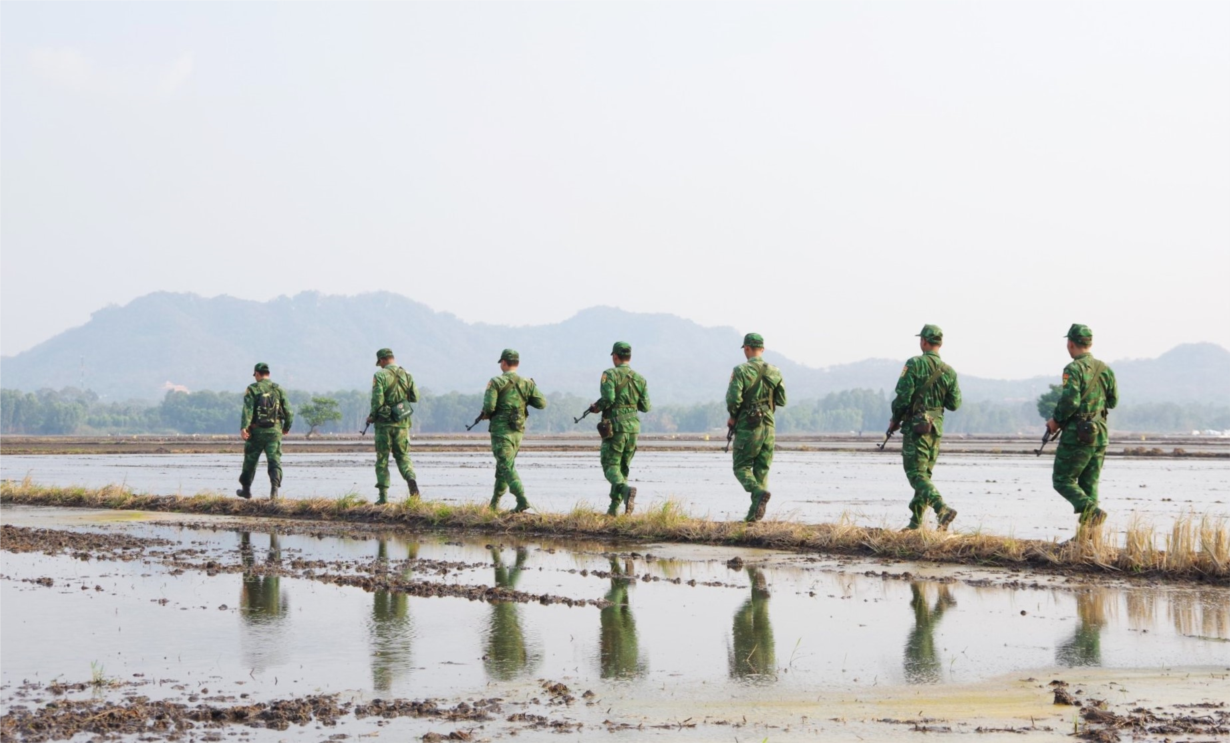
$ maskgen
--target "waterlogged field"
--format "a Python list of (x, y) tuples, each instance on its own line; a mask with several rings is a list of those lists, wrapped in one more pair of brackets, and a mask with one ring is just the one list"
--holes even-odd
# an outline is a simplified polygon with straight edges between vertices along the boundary
[[(909, 517), (906, 506), (912, 495), (902, 470), (899, 452), (869, 453), (778, 451), (770, 481), (773, 497), (767, 518), (831, 523), (845, 516), (864, 526), (903, 526)], [(961, 512), (953, 528), (1035, 539), (1069, 538), (1076, 522), (1068, 504), (1052, 490), (1050, 457), (955, 454), (941, 457), (933, 478), (949, 504)], [(1230, 515), (1230, 459), (1111, 458), (1106, 461), (1100, 499), (1120, 532), (1136, 517), (1164, 532), (1177, 517), (1190, 513), (1223, 517)], [(143, 455), (0, 456), (0, 475), (9, 480), (28, 476), (41, 485), (100, 487), (120, 483), (139, 492), (189, 495), (204, 491), (233, 493), (242, 458), (237, 454)], [(730, 473), (730, 457), (719, 452), (643, 451), (634, 459), (632, 477), (641, 505), (672, 498), (693, 515), (723, 520), (743, 518), (749, 501)], [(517, 464), (532, 504), (542, 511), (566, 512), (580, 502), (604, 510), (608, 493), (595, 453), (523, 451)], [(374, 454), (284, 454), (285, 498), (338, 497), (350, 491), (374, 501)], [(495, 468), (490, 454), (470, 452), (413, 454), (419, 483), (425, 498), (450, 502), (486, 502), (490, 497)], [(253, 490), (259, 496), (267, 493), (267, 477), (261, 468)], [(394, 498), (405, 495), (393, 467)]]
[(4, 651), (0, 693), (7, 735), (53, 701), (60, 721), (85, 731), (111, 718), (106, 706), (164, 714), (164, 735), (182, 729), (196, 739), (324, 739), (340, 735), (405, 740), (433, 734), (459, 740), (590, 738), (720, 740), (867, 740), (978, 733), (979, 740), (1055, 739), (1077, 730), (1091, 735), (1118, 729), (1141, 739), (1213, 740), (1230, 734), (1230, 587), (1081, 581), (1070, 577), (700, 546), (585, 543), (381, 530), (371, 527), (5, 506), (0, 583), (0, 638)]

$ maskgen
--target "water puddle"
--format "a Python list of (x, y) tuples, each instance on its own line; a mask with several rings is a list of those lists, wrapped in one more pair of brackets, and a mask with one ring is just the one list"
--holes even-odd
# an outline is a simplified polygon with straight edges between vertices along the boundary
[[(954, 567), (835, 559), (757, 550), (668, 545), (615, 545), (438, 533), (388, 533), (315, 524), (284, 524), (6, 507), (0, 607), (4, 709), (39, 696), (22, 683), (89, 682), (92, 671), (113, 682), (140, 685), (107, 693), (161, 699), (257, 701), (312, 694), (338, 694), (345, 699), (502, 700), (499, 721), (521, 712), (617, 732), (659, 724), (656, 734), (733, 740), (739, 724), (738, 738), (807, 736), (828, 724), (817, 712), (879, 700), (880, 712), (907, 698), (910, 717), (916, 701), (1000, 690), (999, 715), (1071, 719), (1072, 712), (1050, 706), (1052, 678), (1094, 678), (1090, 683), (1149, 687), (1156, 699), (1168, 688), (1164, 681), (1138, 681), (1181, 669), (1204, 684), (1178, 696), (1191, 701), (1230, 699), (1230, 587), (1086, 583), (1067, 578)], [(465, 725), (401, 719), (385, 723), (416, 735)], [(498, 737), (510, 731), (488, 727), (481, 737)], [(355, 729), (368, 732), (383, 727), (372, 720)]]

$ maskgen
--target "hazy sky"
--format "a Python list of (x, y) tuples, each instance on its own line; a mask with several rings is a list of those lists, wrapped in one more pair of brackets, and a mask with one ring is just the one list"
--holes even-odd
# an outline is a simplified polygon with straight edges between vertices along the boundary
[(306, 290), (348, 294), (390, 289), (472, 321), (515, 324), (556, 322), (594, 304), (683, 315), (701, 323), (762, 332), (772, 347), (813, 366), (911, 354), (924, 321), (944, 326), (947, 358), (963, 373), (1005, 378), (1058, 372), (1067, 359), (1061, 336), (1072, 321), (1090, 324), (1104, 359), (1153, 356), (1181, 342), (1230, 340), (1230, 3), (865, 2), (751, 3), (4, 3), (0, 11), (0, 351), (13, 355), (87, 319), (93, 310), (161, 289), (264, 299)]

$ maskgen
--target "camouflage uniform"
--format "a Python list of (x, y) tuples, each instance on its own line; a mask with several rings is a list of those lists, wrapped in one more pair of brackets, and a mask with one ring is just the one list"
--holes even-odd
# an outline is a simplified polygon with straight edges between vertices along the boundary
[[(241, 430), (246, 430), (250, 435), (244, 443), (244, 459), (239, 479), (242, 489), (236, 494), (246, 498), (251, 496), (250, 489), (261, 453), (265, 453), (271, 486), (271, 498), (276, 498), (282, 479), (281, 456), (281, 441), (283, 434), (288, 433), (293, 423), (293, 412), (281, 388), (266, 378), (249, 385), (245, 392), (241, 417)], [(267, 364), (260, 363), (255, 366), (255, 373), (269, 374)]]
[[(907, 360), (902, 370), (891, 406), (893, 421), (902, 425), (902, 453), (904, 470), (915, 494), (908, 507), (912, 513), (908, 529), (918, 528), (928, 507), (933, 507), (943, 528), (956, 512), (945, 505), (941, 495), (931, 481), (933, 469), (938, 457), (943, 430), (944, 409), (955, 411), (961, 406), (961, 395), (955, 371), (941, 361), (939, 353), (933, 350)], [(942, 332), (937, 326), (927, 325), (919, 335), (931, 343), (942, 342)], [(924, 416), (931, 421), (932, 432), (924, 434), (914, 434), (913, 423)], [(942, 365), (943, 371), (934, 384), (922, 393), (915, 410), (914, 399), (916, 393)]]
[(604, 598), (610, 603), (600, 611), (600, 665), (602, 678), (631, 678), (643, 675), (647, 669), (647, 664), (641, 659), (636, 625), (630, 606), (628, 596), (629, 582), (636, 579), (631, 560), (627, 560), (626, 569), (621, 567), (617, 559), (610, 557), (610, 589)]
[(734, 616), (732, 630), (732, 646), (728, 654), (729, 669), (731, 677), (770, 681), (775, 679), (777, 674), (774, 636), (769, 617), (769, 603), (770, 595), (765, 578), (757, 567), (746, 566), (751, 585), (751, 594)]
[[(1060, 437), (1053, 467), (1053, 487), (1071, 504), (1083, 523), (1098, 510), (1098, 483), (1108, 442), (1107, 411), (1117, 406), (1118, 398), (1117, 384), (1113, 371), (1087, 351), (1078, 355), (1064, 368), (1062, 393), (1052, 417), (1063, 431)], [(1092, 341), (1092, 333), (1086, 325), (1072, 325), (1068, 339), (1087, 347)], [(1092, 424), (1093, 443), (1082, 443), (1076, 434), (1079, 424), (1086, 421)]]
[[(764, 505), (769, 500), (768, 479), (775, 447), (775, 408), (786, 405), (786, 392), (780, 370), (756, 356), (733, 369), (726, 395), (726, 403), (729, 416), (735, 420), (733, 451), (733, 468), (736, 479), (751, 496), (751, 503), (746, 520), (755, 521), (763, 517)], [(764, 348), (763, 338), (758, 334), (750, 333), (745, 336), (744, 346), (750, 348)]]
[[(409, 432), (412, 425), (410, 417), (394, 422), (391, 408), (405, 401), (416, 403), (419, 399), (416, 384), (409, 373), (394, 363), (389, 363), (374, 374), (370, 403), (370, 417), (375, 426), (374, 438), (377, 457), (375, 464), (379, 505), (385, 503), (390, 482), (389, 473), (389, 457), (391, 453), (405, 482), (407, 482), (411, 497), (418, 495), (417, 483), (409, 452)], [(378, 359), (390, 358), (394, 355), (388, 348), (378, 352)]]
[[(517, 500), (516, 512), (524, 511), (529, 507), (520, 478), (515, 468), (515, 460), (519, 450), (528, 416), (528, 406), (543, 410), (548, 403), (537, 388), (533, 379), (524, 379), (511, 369), (491, 379), (486, 387), (482, 411), (483, 417), (490, 420), (489, 429), (493, 454), (496, 460), (496, 471), (494, 491), (490, 506), (493, 510), (497, 508), (500, 499), (506, 491), (511, 491)], [(516, 351), (506, 349), (499, 360), (514, 364), (520, 361)]]
[[(640, 425), (637, 412), (648, 412), (651, 407), (646, 380), (631, 368), (627, 361), (623, 361), (617, 366), (606, 370), (601, 377), (599, 399), (595, 404), (601, 412), (604, 420), (610, 421), (612, 436), (602, 439), (600, 457), (605, 477), (611, 485), (609, 515), (615, 515), (620, 502), (626, 502), (626, 512), (632, 512), (635, 490), (627, 482), (631, 462), (636, 452)], [(613, 347), (612, 355), (625, 356), (632, 354), (630, 345), (620, 342)]]

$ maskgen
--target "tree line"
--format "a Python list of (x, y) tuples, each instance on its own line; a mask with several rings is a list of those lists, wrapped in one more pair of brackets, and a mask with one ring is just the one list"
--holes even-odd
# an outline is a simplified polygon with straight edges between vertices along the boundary
[[(29, 393), (8, 389), (0, 390), (0, 433), (29, 435), (150, 434), (225, 434), (238, 432), (242, 392), (169, 392), (157, 405), (141, 401), (103, 402), (95, 392), (70, 388)], [(776, 411), (776, 425), (779, 433), (881, 433), (890, 417), (889, 400), (883, 392), (857, 388), (797, 402)], [(1179, 434), (1203, 429), (1230, 430), (1230, 406), (1164, 403), (1145, 403), (1116, 409), (1110, 419), (1115, 430)], [(965, 402), (959, 411), (945, 415), (945, 433), (1032, 434), (1053, 408), (1057, 395), (1054, 389), (1035, 401), (1018, 403)], [(318, 434), (360, 432), (368, 413), (370, 396), (367, 391), (349, 390), (321, 394), (287, 389), (288, 398), (297, 416), (293, 433), (307, 433), (315, 421)], [(658, 406), (642, 417), (642, 430), (648, 434), (723, 432), (728, 413), (723, 402)], [(481, 410), (482, 395), (454, 393), (439, 395), (424, 393), (412, 419), (416, 433), (461, 433)], [(578, 425), (573, 422), (593, 400), (569, 394), (552, 393), (546, 411), (532, 410), (527, 427), (529, 433), (587, 432), (598, 420), (592, 416)]]

